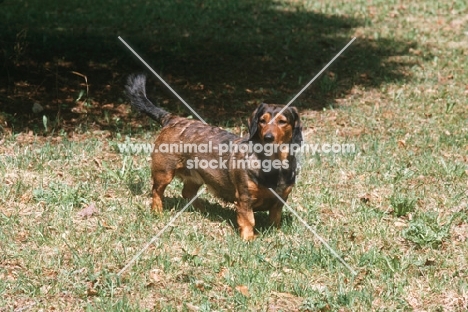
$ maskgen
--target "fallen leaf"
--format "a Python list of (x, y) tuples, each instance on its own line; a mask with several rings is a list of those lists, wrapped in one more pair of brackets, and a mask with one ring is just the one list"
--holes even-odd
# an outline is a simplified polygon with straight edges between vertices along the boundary
[(161, 276), (163, 272), (162, 270), (158, 269), (154, 269), (149, 272), (149, 276), (152, 282), (153, 282), (157, 284), (161, 282), (162, 280)]
[(102, 168), (102, 165), (100, 160), (96, 158), (93, 159), (93, 160), (95, 164), (96, 164), (98, 168)]
[(90, 296), (95, 296), (99, 293), (98, 292), (94, 287), (94, 283), (92, 282), (87, 282), (87, 295)]
[(434, 265), (436, 261), (435, 262), (435, 258), (430, 258), (426, 259), (426, 260), (424, 264), (426, 266), (430, 266)]
[(227, 278), (229, 273), (229, 270), (227, 268), (223, 267), (223, 269), (222, 267), (218, 274), (219, 277)]
[(405, 227), (408, 225), (404, 222), (400, 221), (395, 221), (394, 225), (396, 226), (394, 227), (401, 228)]
[[(272, 296), (273, 295), (279, 298), (289, 298), (287, 299), (298, 298), (294, 295), (289, 293), (281, 292), (272, 292)], [(315, 289), (314, 290), (320, 291), (318, 290), (320, 289), (316, 289), (313, 287), (311, 287)], [(322, 287), (321, 285), (320, 287)]]
[(364, 194), (359, 196), (360, 201), (366, 204), (368, 204), (370, 201), (371, 197), (372, 196), (368, 193)]
[(198, 280), (196, 281), (195, 282), (195, 287), (200, 290), (203, 291), (205, 290), (205, 283), (203, 281), (199, 280)]
[(184, 303), (185, 307), (190, 311), (199, 311), (200, 309), (200, 308), (190, 303)]
[(98, 211), (97, 210), (94, 203), (89, 204), (87, 207), (83, 209), (79, 212), (78, 211), (78, 216), (82, 218), (88, 218), (92, 216), (93, 214), (97, 214)]
[(453, 228), (454, 236), (455, 240), (459, 242), (465, 242), (468, 238), (468, 225), (466, 224), (460, 224), (462, 225), (458, 225)]
[(405, 140), (398, 140), (397, 142), (399, 147), (402, 148), (406, 147), (406, 143)]
[(238, 285), (240, 286), (236, 286), (235, 289), (245, 296), (248, 297), (250, 296), (249, 291), (247, 286), (243, 285)]
[(115, 227), (113, 226), (108, 225), (106, 221), (104, 220), (99, 224), (106, 229), (115, 229)]
[(302, 212), (306, 212), (307, 210), (299, 204), (297, 202), (296, 209), (297, 211)]

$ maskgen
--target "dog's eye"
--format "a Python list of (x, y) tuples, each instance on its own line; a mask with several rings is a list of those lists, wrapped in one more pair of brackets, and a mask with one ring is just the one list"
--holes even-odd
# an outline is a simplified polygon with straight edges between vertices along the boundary
[(267, 121), (263, 118), (262, 117), (259, 121), (260, 124), (265, 124), (266, 122)]
[(287, 121), (285, 120), (278, 120), (278, 124), (282, 126), (287, 124)]

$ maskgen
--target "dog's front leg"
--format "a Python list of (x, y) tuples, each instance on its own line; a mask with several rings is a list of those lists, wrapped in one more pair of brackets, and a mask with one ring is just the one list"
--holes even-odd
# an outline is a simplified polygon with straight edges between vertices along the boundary
[(254, 215), (252, 208), (250, 204), (250, 198), (242, 199), (237, 203), (237, 221), (240, 231), (240, 235), (242, 239), (247, 240), (252, 240), (255, 238), (254, 231), (255, 222)]
[[(278, 228), (280, 227), (282, 215), (283, 202), (280, 202), (282, 201), (276, 199), (274, 203), (270, 209), (269, 210), (269, 218), (270, 224)], [(282, 198), (285, 203), (292, 189), (292, 186), (288, 186), (281, 192), (280, 193)]]

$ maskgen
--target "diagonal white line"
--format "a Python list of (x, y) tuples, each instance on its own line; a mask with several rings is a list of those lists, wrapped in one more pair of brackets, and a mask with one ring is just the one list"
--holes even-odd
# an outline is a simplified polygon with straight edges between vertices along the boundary
[(119, 276), (132, 264), (136, 261), (147, 248), (156, 241), (167, 228), (172, 225), (172, 223), (190, 206), (204, 191), (204, 187), (200, 192), (195, 195), (184, 208), (177, 213), (168, 223), (165, 227), (160, 230), (136, 255), (132, 258), (132, 260), (127, 263), (118, 273)]
[(131, 46), (126, 43), (124, 39), (119, 36), (118, 39), (136, 56), (153, 74), (171, 91), (188, 109), (201, 121), (205, 124), (207, 124), (204, 120), (204, 119), (199, 116), (196, 112), (196, 111), (192, 109), (190, 105), (186, 103), (186, 101), (175, 92), (170, 86), (170, 85), (165, 82), (162, 77), (157, 74), (146, 61), (135, 52), (131, 47)]
[(352, 268), (336, 253), (334, 249), (330, 247), (326, 241), (320, 236), (316, 233), (316, 231), (303, 220), (297, 213), (271, 188), (268, 189), (288, 208), (299, 220), (302, 224), (320, 240), (327, 248), (344, 266), (350, 270), (353, 275), (357, 275), (357, 272)]
[(351, 41), (340, 51), (338, 53), (318, 74), (300, 91), (297, 95), (284, 106), (282, 110), (278, 113), (270, 120), (269, 124), (271, 124), (276, 118), (278, 116), (291, 104), (320, 76), (337, 58), (356, 40), (356, 37), (353, 37)]

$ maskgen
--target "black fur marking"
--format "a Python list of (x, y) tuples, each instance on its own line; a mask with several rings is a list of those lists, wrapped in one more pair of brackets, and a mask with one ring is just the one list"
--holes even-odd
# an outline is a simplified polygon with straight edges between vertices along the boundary
[(146, 96), (146, 92), (145, 88), (146, 78), (144, 75), (130, 75), (127, 80), (127, 84), (125, 87), (127, 95), (131, 102), (131, 104), (135, 109), (144, 113), (159, 123), (163, 126), (167, 123), (170, 113), (161, 108), (154, 105)]

